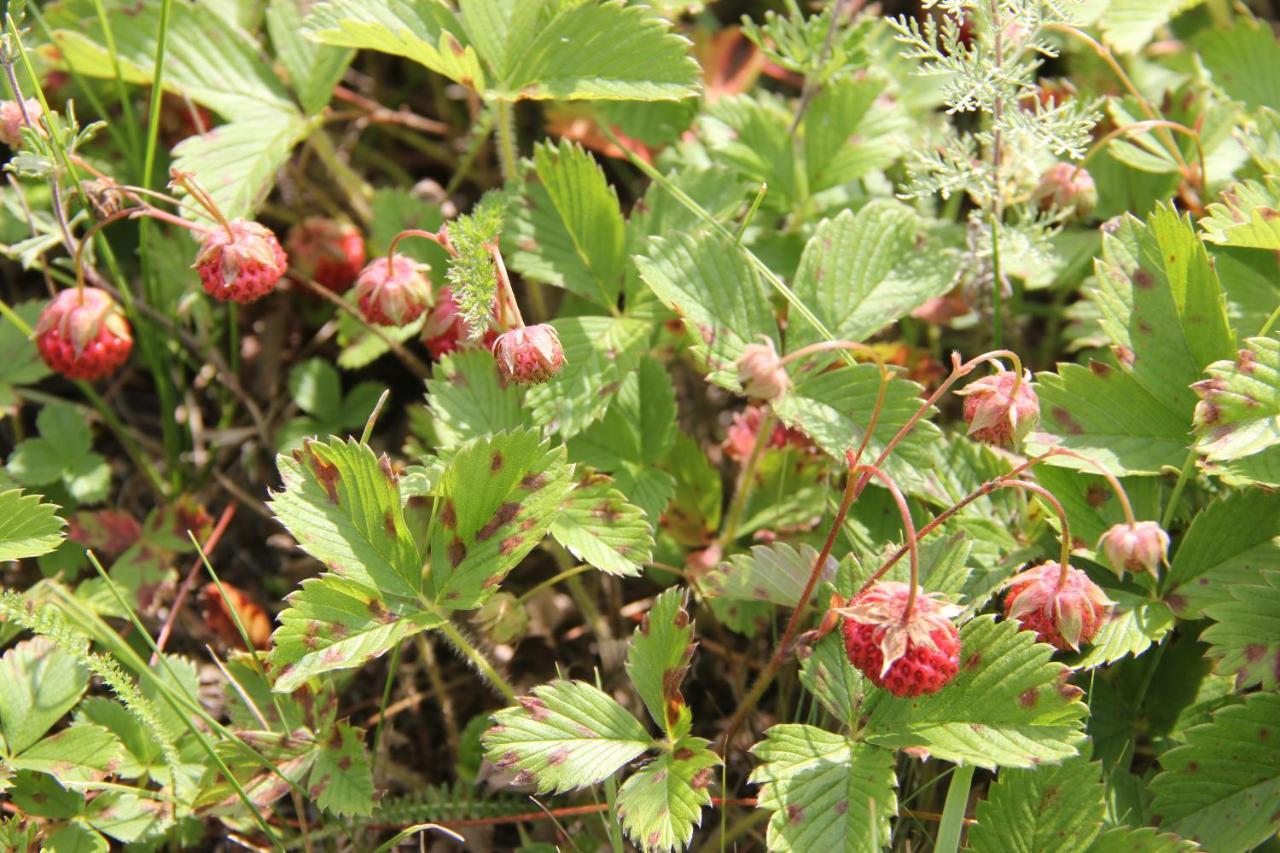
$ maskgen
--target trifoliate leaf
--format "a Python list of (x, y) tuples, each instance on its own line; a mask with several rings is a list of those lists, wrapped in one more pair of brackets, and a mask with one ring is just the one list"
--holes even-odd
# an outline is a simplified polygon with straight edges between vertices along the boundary
[(1241, 704), (1224, 708), (1215, 715), (1212, 722), (1188, 730), (1186, 744), (1164, 753), (1160, 758), (1161, 771), (1150, 784), (1155, 795), (1152, 807), (1164, 828), (1214, 851), (1246, 851), (1275, 834), (1280, 822), (1274, 806), (1280, 799), (1280, 696), (1273, 693), (1254, 693)]
[(439, 624), (444, 617), (421, 609), (413, 603), (401, 598), (383, 599), (375, 589), (353, 579), (331, 574), (305, 580), (286, 600), (289, 606), (279, 615), (279, 626), (273, 634), (270, 659), (277, 669), (273, 690), (288, 693), (300, 687), (311, 677), (334, 670), (356, 668), (390, 650), (406, 638)]
[(1006, 768), (1001, 770), (997, 782), (991, 786), (986, 799), (978, 803), (976, 810), (977, 823), (968, 830), (969, 845), (977, 853), (1004, 853), (1008, 851), (1056, 850), (1065, 853), (1081, 853), (1089, 848), (1102, 829), (1105, 810), (1099, 764), (1077, 757), (1057, 766), (1040, 767), (1033, 770)]
[(823, 705), (838, 720), (851, 725), (854, 721), (867, 687), (865, 679), (849, 660), (842, 633), (837, 630), (822, 639), (802, 662), (800, 673), (801, 682)]
[(588, 473), (581, 477), (564, 502), (562, 509), (550, 529), (551, 535), (576, 557), (607, 573), (622, 576), (639, 576), (652, 555), (654, 533), (644, 511), (630, 502), (614, 486), (613, 479), (604, 474)]
[(73, 656), (60, 649), (48, 638), (37, 637), (15, 644), (0, 657), (0, 726), (9, 755), (20, 753), (37, 741), (78, 702), (88, 685), (89, 673)]
[(477, 439), (460, 448), (448, 462), (435, 489), (441, 506), (431, 542), (431, 567), (427, 580), (428, 596), (448, 609), (469, 609), (482, 603), (506, 574), (539, 543), (561, 510), (565, 498), (571, 488), (565, 449), (542, 440), (535, 430), (515, 430)]
[(686, 232), (650, 239), (645, 255), (634, 258), (642, 278), (666, 306), (682, 318), (694, 343), (693, 350), (712, 372), (709, 379), (731, 390), (740, 390), (735, 364), (747, 343), (759, 343), (762, 337), (770, 339), (778, 347), (778, 332), (772, 309), (759, 275), (727, 239), (702, 231), (693, 233)]
[(893, 752), (806, 725), (784, 724), (770, 727), (764, 740), (752, 748), (753, 755), (763, 763), (752, 772), (750, 781), (761, 786), (756, 807), (772, 812), (766, 839), (770, 850), (802, 853), (879, 851), (890, 842), (890, 820), (898, 811)]
[(39, 494), (23, 494), (20, 489), (0, 491), (0, 562), (40, 556), (54, 550), (66, 538), (63, 532), (66, 522), (56, 514), (57, 506), (43, 502)]
[(557, 9), (557, 0), (525, 0), (521, 2), (506, 0), (459, 0), (458, 6), (462, 26), (481, 57), (493, 70), (497, 79), (503, 79), (541, 27), (545, 26)]
[(438, 450), (452, 450), (474, 439), (506, 430), (529, 426), (531, 419), (523, 404), (524, 392), (520, 385), (503, 381), (491, 354), (479, 349), (458, 351), (444, 357), (433, 369), (432, 378), (426, 382), (428, 402), (434, 419), (432, 423), (438, 443)]
[[(809, 191), (814, 193), (846, 183), (888, 166), (901, 156), (906, 139), (907, 116), (896, 100), (888, 103), (882, 97), (890, 84), (883, 76), (871, 73), (864, 75), (843, 75), (827, 83), (813, 99), (803, 122), (804, 160), (808, 175)], [(931, 277), (946, 273), (945, 269)]]
[(1251, 490), (1225, 496), (1211, 503), (1196, 515), (1174, 554), (1166, 580), (1165, 600), (1179, 618), (1194, 619), (1209, 605), (1234, 601), (1231, 590), (1236, 586), (1256, 583), (1260, 570), (1280, 569), (1280, 494)]
[(789, 106), (778, 97), (767, 92), (755, 94), (739, 94), (720, 98), (708, 106), (699, 122), (708, 146), (715, 154), (717, 161), (731, 167), (740, 178), (756, 186), (763, 184), (769, 188), (761, 205), (767, 210), (789, 210), (803, 200), (806, 190), (801, 183), (805, 173), (797, 162), (797, 152), (789, 131), (793, 116)]
[(1255, 582), (1234, 584), (1228, 588), (1233, 599), (1209, 605), (1203, 613), (1215, 622), (1202, 633), (1201, 639), (1211, 645), (1207, 655), (1217, 660), (1217, 672), (1236, 676), (1237, 689), (1243, 689), (1259, 683), (1264, 690), (1274, 690), (1280, 682), (1280, 571), (1257, 572)]
[[(942, 247), (922, 233), (922, 221), (909, 207), (894, 201), (872, 201), (855, 213), (845, 211), (821, 224), (805, 246), (793, 289), (837, 339), (859, 342), (892, 323), (932, 297), (939, 296), (951, 289), (957, 276), (954, 264)], [(796, 322), (788, 328), (787, 349), (791, 351), (822, 339), (810, 323)]]
[(643, 726), (612, 698), (590, 684), (558, 679), (534, 689), (531, 696), (522, 697), (519, 704), (499, 711), (494, 716), (495, 724), (482, 738), (488, 759), (501, 769), (517, 769), (516, 784), (536, 784), (539, 791), (567, 791), (599, 783), (654, 745)]
[(571, 458), (607, 472), (613, 471), (620, 460), (646, 465), (656, 465), (670, 449), (675, 438), (677, 414), (674, 386), (663, 365), (649, 356), (641, 360), (639, 370), (628, 374), (602, 419), (576, 435), (569, 442)]
[(672, 750), (663, 754), (630, 777), (618, 791), (616, 805), (624, 830), (637, 846), (648, 853), (683, 850), (691, 840), (693, 831), (701, 823), (702, 811), (711, 801), (709, 790), (714, 774), (713, 768), (721, 763), (719, 757), (707, 748), (707, 741), (699, 738), (684, 738), (676, 743)]
[(961, 628), (960, 673), (939, 692), (914, 699), (884, 699), (876, 704), (865, 727), (868, 741), (888, 747), (921, 747), (940, 759), (986, 767), (1026, 767), (1065, 759), (1077, 755), (1077, 746), (1083, 739), (1082, 720), (1087, 710), (1080, 700), (1081, 690), (1066, 683), (1067, 667), (1051, 661), (1053, 647), (1036, 643), (1032, 633), (1019, 630), (1017, 623), (989, 615), (976, 618)]
[[(721, 563), (704, 577), (701, 582), (704, 593), (710, 596), (743, 600), (762, 601), (790, 608), (799, 606), (801, 595), (817, 561), (818, 553), (812, 546), (802, 542), (798, 548), (784, 542), (778, 542), (767, 545), (754, 545), (748, 554), (738, 554)], [(835, 580), (836, 561), (829, 557), (819, 576), (819, 581), (829, 583)], [(815, 587), (815, 595), (822, 590), (820, 584)]]
[(670, 31), (669, 23), (645, 6), (628, 5), (618, 0), (590, 0), (584, 3), (562, 4), (559, 13), (519, 48), (517, 57), (502, 82), (502, 97), (511, 101), (519, 98), (567, 100), (678, 100), (698, 94), (700, 70), (689, 54), (689, 41)]
[(60, 482), (81, 503), (97, 503), (105, 498), (110, 484), (110, 469), (105, 459), (92, 450), (93, 435), (83, 416), (72, 405), (52, 402), (41, 409), (36, 422), (39, 438), (26, 439), (16, 446), (8, 461), (7, 470), (16, 481), (26, 486), (42, 486)]
[(374, 50), (406, 58), (483, 94), (485, 87), (485, 76), (474, 48), (469, 45), (461, 24), (446, 4), (435, 0), (424, 2), (407, 2), (403, 0), (327, 0), (312, 7), (303, 25), (304, 32), (310, 38), (321, 43), (341, 47)]
[(422, 558), (404, 519), (397, 480), (388, 460), (375, 457), (371, 449), (352, 440), (331, 439), (327, 441), (309, 441), (291, 455), (276, 457), (285, 489), (272, 493), (270, 507), (302, 548), (334, 572), (390, 599), (415, 600), (421, 590)]
[(1212, 461), (1225, 461), (1253, 455), (1280, 443), (1280, 337), (1257, 337), (1247, 339), (1235, 359), (1216, 362), (1205, 368), (1209, 378), (1192, 386), (1202, 398), (1195, 412), (1196, 448)]
[(564, 352), (564, 367), (548, 382), (530, 389), (526, 396), (537, 422), (545, 424), (568, 439), (602, 416), (626, 375), (636, 367), (647, 346), (650, 327), (646, 322), (622, 317), (581, 316), (561, 318), (552, 322), (559, 336)]
[(694, 627), (687, 611), (684, 597), (679, 589), (671, 588), (660, 594), (631, 639), (627, 653), (626, 670), (652, 717), (666, 731), (669, 738), (674, 740), (687, 736), (691, 714), (681, 692), (681, 686), (688, 669), (695, 647), (693, 640)]
[(369, 758), (364, 746), (362, 730), (341, 723), (332, 732), (327, 743), (321, 744), (308, 782), (308, 794), (320, 808), (329, 813), (340, 816), (355, 815), (368, 815), (372, 812), (374, 790)]

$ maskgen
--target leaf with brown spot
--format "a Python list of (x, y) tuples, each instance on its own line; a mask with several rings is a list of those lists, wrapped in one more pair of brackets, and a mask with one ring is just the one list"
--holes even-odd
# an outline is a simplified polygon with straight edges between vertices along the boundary
[(561, 513), (550, 529), (552, 536), (576, 557), (608, 573), (621, 576), (638, 576), (651, 556), (653, 545), (653, 530), (643, 510), (631, 503), (614, 487), (612, 478), (584, 469), (576, 486), (564, 502)]
[(681, 693), (681, 685), (690, 663), (695, 647), (693, 640), (694, 627), (686, 612), (683, 593), (677, 588), (671, 588), (659, 595), (645, 619), (644, 625), (634, 632), (629, 645), (626, 663), (627, 672), (655, 722), (662, 726), (673, 741), (688, 734), (691, 721), (691, 714)]
[[(427, 580), (427, 595), (451, 609), (470, 609), (482, 603), (506, 574), (539, 542), (558, 514), (570, 486), (565, 448), (543, 440), (536, 430), (515, 430), (473, 440), (459, 449), (448, 461), (436, 487), (437, 496), (451, 511), (452, 526), (436, 525), (431, 542), (432, 561)], [(497, 471), (493, 469), (494, 458), (503, 460)]]
[(320, 790), (312, 796), (318, 806), (326, 812), (337, 816), (366, 815), (372, 813), (374, 789), (369, 758), (363, 742), (364, 734), (362, 730), (346, 724), (338, 724), (333, 737), (319, 749), (310, 778), (311, 785)]
[(710, 804), (709, 784), (715, 775), (713, 769), (721, 763), (719, 758), (707, 748), (708, 742), (699, 738), (684, 738), (673, 747), (672, 751), (663, 754), (630, 777), (617, 792), (617, 806), (624, 831), (639, 848), (650, 853), (682, 850), (686, 847), (695, 828), (700, 825), (703, 809)]

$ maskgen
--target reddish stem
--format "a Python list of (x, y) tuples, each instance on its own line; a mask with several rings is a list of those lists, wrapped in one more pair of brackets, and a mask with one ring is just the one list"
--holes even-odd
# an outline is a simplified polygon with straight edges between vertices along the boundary
[(420, 229), (407, 229), (397, 234), (390, 243), (387, 253), (387, 260), (389, 270), (397, 247), (401, 240), (410, 237), (418, 237), (432, 241), (453, 257), (457, 257), (458, 253), (448, 238), (446, 227), (442, 226), (438, 232), (433, 232)]
[(1068, 576), (1071, 547), (1071, 538), (1067, 516), (1063, 507), (1056, 497), (1046, 488), (1038, 484), (1023, 480), (1014, 479), (1003, 482), (1000, 487), (1016, 488), (1025, 490), (1037, 494), (1049, 503), (1059, 517), (1061, 528), (1061, 543), (1060, 566), (1057, 588), (1061, 589), (1066, 583)]
[(910, 587), (906, 604), (901, 618), (904, 622), (910, 617), (917, 595), (919, 584), (919, 558), (916, 529), (904, 496), (895, 482), (879, 468), (871, 465), (858, 465), (850, 472), (863, 471), (881, 480), (892, 496), (899, 509), (904, 527), (905, 545), (909, 550), (910, 560)]
[[(176, 594), (172, 605), (156, 641), (156, 648), (150, 660), (150, 666), (154, 667), (167, 642), (178, 614), (183, 607), (203, 563), (201, 556), (197, 554)], [(203, 546), (205, 556), (211, 556), (236, 513), (236, 504), (227, 504), (209, 537)]]

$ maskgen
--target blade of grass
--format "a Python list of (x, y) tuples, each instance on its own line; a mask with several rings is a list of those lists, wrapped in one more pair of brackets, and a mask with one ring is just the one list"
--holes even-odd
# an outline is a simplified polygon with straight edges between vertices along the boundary
[(958, 850), (968, 804), (970, 789), (976, 767), (969, 765), (957, 767), (951, 779), (938, 832), (937, 841), (935, 848), (936, 853), (954, 853)]

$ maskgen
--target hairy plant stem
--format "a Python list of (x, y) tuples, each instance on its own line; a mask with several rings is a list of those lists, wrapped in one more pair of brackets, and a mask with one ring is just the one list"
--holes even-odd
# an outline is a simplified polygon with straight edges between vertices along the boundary
[(519, 154), (513, 103), (505, 98), (497, 98), (494, 103), (494, 123), (496, 130), (499, 165), (504, 182), (512, 180), (517, 175)]
[(365, 318), (363, 314), (346, 301), (319, 283), (304, 276), (292, 276), (293, 280), (301, 283), (313, 293), (332, 304), (341, 311), (356, 320), (372, 334), (380, 339), (417, 378), (424, 380), (430, 377), (430, 368), (399, 341)]
[(465, 656), (482, 676), (500, 693), (507, 702), (514, 704), (517, 700), (517, 693), (508, 681), (498, 672), (483, 653), (467, 640), (460, 630), (446, 617), (437, 628), (459, 652)]
[(1064, 509), (1056, 497), (1046, 488), (1038, 484), (1023, 480), (1013, 479), (1003, 481), (1001, 488), (1015, 488), (1031, 492), (1039, 496), (1049, 504), (1058, 516), (1061, 528), (1061, 545), (1057, 586), (1059, 590), (1065, 585), (1069, 574), (1069, 565), (1072, 543), (1068, 519)]
[(1197, 452), (1193, 449), (1188, 453), (1161, 518), (1161, 527), (1167, 531), (1171, 525), (1182, 495), (1195, 467)]
[[(993, 296), (992, 341), (995, 348), (1003, 347), (1003, 307), (1004, 281), (1000, 262), (999, 243), (999, 230), (1004, 219), (1003, 192), (1000, 176), (1003, 159), (1002, 144), (1003, 98), (996, 94), (992, 108), (992, 172), (993, 192), (989, 218), (989, 226), (991, 233), (991, 253), (993, 284)], [(1004, 63), (1003, 34), (1004, 25), (999, 13), (999, 0), (990, 0), (989, 6), (992, 19), (993, 33), (994, 73), (996, 77), (1002, 76)]]

